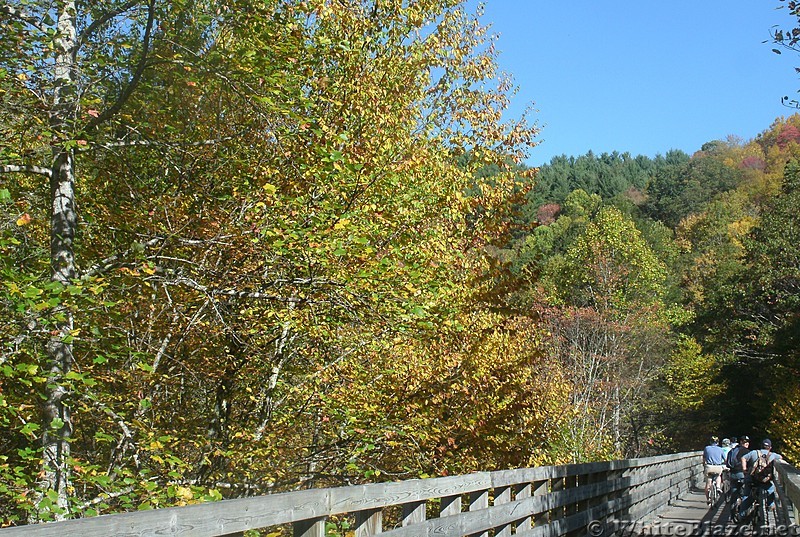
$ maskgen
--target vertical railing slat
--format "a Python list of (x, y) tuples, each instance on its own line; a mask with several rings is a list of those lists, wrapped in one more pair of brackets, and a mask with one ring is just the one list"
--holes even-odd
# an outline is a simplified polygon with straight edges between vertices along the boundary
[(374, 510), (360, 511), (356, 513), (355, 530), (355, 537), (364, 537), (376, 535), (382, 532), (382, 509), (376, 509)]
[[(500, 505), (511, 502), (512, 497), (511, 494), (512, 490), (511, 487), (496, 487), (494, 490), (494, 505)], [(506, 524), (495, 528), (495, 537), (511, 537), (511, 524)]]
[[(489, 504), (489, 491), (487, 490), (472, 492), (470, 495), (469, 511), (476, 511), (488, 508)], [(483, 533), (474, 534), (470, 537), (489, 537), (489, 532), (481, 532)]]
[[(515, 498), (519, 500), (532, 497), (532, 486), (530, 483), (526, 483), (515, 486)], [(520, 533), (532, 529), (532, 517), (530, 516), (524, 518), (517, 523), (516, 533)]]
[(440, 517), (456, 515), (461, 512), (461, 498), (460, 494), (455, 496), (449, 496), (441, 498)]
[(325, 537), (325, 523), (326, 517), (304, 520), (293, 523), (293, 537)]
[[(551, 480), (550, 490), (553, 494), (557, 495), (564, 492), (565, 486), (564, 478), (555, 478)], [(563, 519), (565, 511), (565, 506), (561, 505), (556, 507), (549, 512), (549, 517), (551, 523), (555, 521)]]
[[(534, 497), (549, 494), (549, 480), (535, 481), (532, 486)], [(534, 515), (534, 526), (538, 527), (546, 525), (550, 522), (549, 511), (544, 511)]]
[(420, 501), (418, 502), (408, 503), (403, 505), (402, 510), (402, 526), (404, 527), (423, 522), (426, 520), (426, 501)]

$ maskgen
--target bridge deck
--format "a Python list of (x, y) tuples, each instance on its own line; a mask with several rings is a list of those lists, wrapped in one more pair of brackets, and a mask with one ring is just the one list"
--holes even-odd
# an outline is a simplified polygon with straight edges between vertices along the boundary
[[(721, 536), (751, 534), (731, 519), (729, 507), (724, 500), (719, 502), (714, 506), (710, 506), (706, 503), (704, 490), (692, 489), (681, 497), (662, 509), (657, 511), (650, 517), (634, 532), (628, 533), (646, 536), (671, 535), (712, 535)], [(765, 533), (772, 534), (779, 522), (775, 517), (780, 511), (780, 500), (776, 499), (779, 509), (770, 513), (769, 530)]]

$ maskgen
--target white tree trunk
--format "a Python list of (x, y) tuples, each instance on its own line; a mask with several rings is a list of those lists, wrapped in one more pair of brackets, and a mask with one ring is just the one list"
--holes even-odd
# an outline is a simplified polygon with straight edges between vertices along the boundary
[[(77, 44), (76, 4), (74, 0), (58, 2), (58, 32), (55, 43), (53, 106), (50, 121), (56, 139), (53, 146), (53, 164), (50, 185), (51, 207), (51, 280), (66, 286), (72, 283), (76, 275), (74, 256), (74, 240), (77, 224), (74, 187), (75, 175), (73, 151), (66, 142), (72, 137), (72, 126), (77, 110), (76, 72), (73, 53)], [(51, 336), (46, 347), (48, 362), (48, 380), (43, 407), (43, 462), (41, 486), (43, 492), (54, 490), (57, 494), (55, 519), (65, 519), (68, 513), (70, 438), (72, 434), (72, 420), (68, 402), (69, 392), (64, 383), (64, 377), (72, 368), (73, 361), (72, 346), (68, 339), (73, 329), (72, 313), (62, 306), (55, 313)]]

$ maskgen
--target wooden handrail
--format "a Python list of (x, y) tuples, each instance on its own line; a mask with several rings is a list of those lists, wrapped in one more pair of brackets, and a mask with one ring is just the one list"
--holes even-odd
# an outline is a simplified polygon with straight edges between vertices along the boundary
[(776, 488), (782, 503), (784, 503), (784, 510), (783, 516), (787, 519), (788, 524), (790, 516), (788, 507), (785, 503), (787, 500), (793, 506), (794, 518), (798, 518), (798, 510), (800, 510), (800, 472), (794, 467), (784, 460), (780, 460), (775, 466), (778, 474), (778, 481)]
[[(636, 519), (683, 493), (702, 472), (700, 453), (683, 453), (647, 458), (474, 473), (466, 475), (300, 491), (192, 505), (1, 529), (1, 536), (54, 537), (73, 535), (85, 537), (170, 535), (200, 537), (218, 537), (238, 535), (247, 530), (272, 528), (291, 524), (293, 536), (324, 537), (326, 520), (332, 516), (352, 516), (356, 537), (374, 535), (417, 537), (427, 535), (481, 535), (493, 529), (497, 536), (510, 535), (513, 526), (516, 535), (547, 536), (552, 537), (582, 530), (593, 520)], [(428, 508), (434, 506), (438, 508), (434, 517)]]

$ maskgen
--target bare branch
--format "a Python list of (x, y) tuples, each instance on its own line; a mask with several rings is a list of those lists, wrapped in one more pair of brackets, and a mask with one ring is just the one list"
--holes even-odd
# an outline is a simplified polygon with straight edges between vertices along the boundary
[(198, 147), (215, 145), (219, 143), (232, 140), (233, 136), (228, 136), (223, 138), (190, 142), (151, 141), (147, 140), (120, 141), (110, 143), (100, 144), (96, 146), (105, 149), (133, 147), (154, 147), (158, 148), (169, 147)]
[(101, 113), (96, 117), (92, 119), (87, 126), (87, 131), (101, 124), (120, 111), (137, 86), (146, 67), (150, 49), (150, 42), (152, 29), (155, 17), (155, 0), (149, 0), (148, 5), (148, 18), (142, 43), (142, 51), (140, 60), (136, 70), (115, 103)]
[[(171, 340), (174, 335), (171, 329), (170, 330), (165, 337), (164, 337), (156, 355), (151, 366), (153, 372), (156, 372), (159, 366), (160, 362), (162, 358), (165, 354), (168, 346)], [(179, 318), (179, 314), (176, 310), (172, 318), (172, 325), (176, 324)]]
[[(94, 265), (81, 276), (81, 280), (85, 281), (114, 267), (119, 260), (130, 255), (133, 250), (134, 249), (130, 248), (122, 252), (110, 256), (102, 260)], [(165, 239), (158, 237), (143, 244), (142, 247), (151, 247)]]
[(92, 21), (92, 23), (81, 32), (78, 41), (78, 47), (96, 31), (117, 16), (127, 11), (140, 2), (140, 0), (130, 0), (130, 1), (120, 6), (116, 9), (107, 12), (100, 17)]
[(52, 175), (52, 170), (48, 168), (30, 165), (0, 165), (0, 173), (25, 173), (42, 175), (50, 178)]
[(104, 492), (92, 499), (72, 507), (72, 510), (76, 512), (81, 512), (95, 505), (129, 493), (134, 490), (132, 486), (129, 486), (114, 492)]
[(164, 283), (176, 285), (183, 285), (187, 287), (201, 292), (209, 296), (223, 296), (239, 298), (259, 299), (298, 304), (308, 302), (308, 300), (296, 297), (284, 297), (260, 292), (240, 291), (233, 289), (213, 289), (199, 283), (189, 278), (180, 277), (173, 281)]

